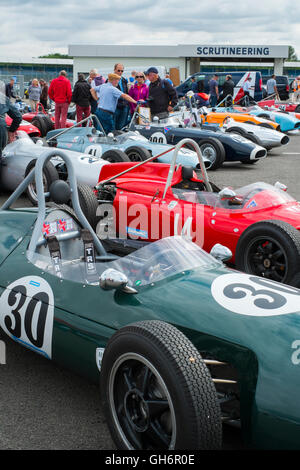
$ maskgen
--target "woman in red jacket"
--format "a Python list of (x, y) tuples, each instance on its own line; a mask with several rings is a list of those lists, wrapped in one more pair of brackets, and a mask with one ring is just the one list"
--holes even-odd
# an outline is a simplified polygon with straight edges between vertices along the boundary
[[(145, 76), (143, 72), (137, 72), (135, 76), (135, 80), (136, 80), (134, 84), (130, 89), (128, 93), (135, 101), (139, 101), (141, 100), (145, 101), (148, 98), (149, 90), (148, 86), (145, 83)], [(135, 110), (137, 105), (132, 103), (130, 103), (130, 111), (131, 115), (133, 114)]]

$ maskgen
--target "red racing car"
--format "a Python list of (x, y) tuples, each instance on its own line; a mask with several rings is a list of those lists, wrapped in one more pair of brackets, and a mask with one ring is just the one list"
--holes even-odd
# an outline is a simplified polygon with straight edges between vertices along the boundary
[(280, 110), (299, 114), (300, 112), (300, 104), (296, 103), (285, 103), (277, 102), (273, 99), (269, 99), (271, 100), (264, 100), (260, 102), (256, 103), (261, 107), (264, 108), (265, 106), (270, 107), (274, 107)]
[[(286, 193), (284, 186), (277, 182), (274, 186), (264, 183), (256, 183), (245, 186), (234, 191), (228, 188), (221, 190), (208, 180), (199, 147), (193, 142), (202, 170), (200, 179), (190, 166), (176, 166), (176, 151), (171, 165), (146, 162), (138, 163), (123, 163), (103, 166), (96, 189), (100, 204), (98, 209), (101, 219), (96, 230), (100, 238), (111, 238), (106, 242), (111, 244), (123, 242), (128, 245), (128, 239), (133, 239), (137, 243), (153, 241), (171, 235), (184, 234), (209, 252), (216, 243), (224, 244), (232, 251), (232, 257), (229, 262), (240, 270), (262, 276), (277, 281), (300, 286), (300, 203)], [(191, 140), (185, 139), (175, 146), (179, 148)]]
[[(23, 131), (27, 134), (34, 140), (42, 135), (39, 129), (32, 123), (30, 123), (24, 120), (22, 120), (22, 121), (18, 128), (18, 131)], [(5, 120), (8, 127), (11, 125), (12, 119), (7, 115), (6, 114)]]
[[(41, 137), (44, 137), (50, 131), (54, 129), (55, 118), (53, 114), (48, 114), (41, 103), (38, 103), (35, 111), (30, 112), (22, 114), (22, 119), (31, 123), (39, 129)], [(73, 120), (67, 119), (65, 128), (71, 127), (77, 122)]]

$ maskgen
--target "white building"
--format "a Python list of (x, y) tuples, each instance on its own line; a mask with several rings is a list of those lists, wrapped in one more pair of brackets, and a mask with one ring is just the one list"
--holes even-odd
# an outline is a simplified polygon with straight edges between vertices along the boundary
[(180, 79), (183, 80), (191, 74), (199, 71), (201, 66), (208, 64), (215, 66), (225, 63), (227, 70), (232, 70), (233, 66), (252, 67), (260, 68), (266, 64), (273, 66), (274, 74), (283, 75), (284, 60), (288, 57), (288, 45), (203, 45), (199, 44), (189, 45), (180, 44), (171, 46), (143, 45), (69, 45), (69, 55), (73, 57), (73, 76), (75, 82), (79, 73), (88, 73), (91, 68), (97, 68), (100, 72), (104, 70), (112, 70), (115, 63), (119, 62), (123, 63), (127, 70), (145, 70), (148, 66), (165, 67), (167, 71), (173, 68), (178, 68), (180, 73)]

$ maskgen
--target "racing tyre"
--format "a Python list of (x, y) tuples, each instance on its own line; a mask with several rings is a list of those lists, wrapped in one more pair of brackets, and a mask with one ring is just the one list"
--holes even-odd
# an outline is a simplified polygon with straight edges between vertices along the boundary
[(171, 325), (159, 320), (138, 322), (122, 328), (110, 338), (105, 350), (101, 367), (100, 388), (106, 419), (115, 443), (118, 449), (134, 450), (199, 449), (220, 449), (222, 436), (221, 416), (216, 391), (210, 374), (199, 352), (184, 334)]
[(259, 140), (256, 136), (252, 134), (248, 134), (248, 133), (237, 128), (231, 128), (225, 131), (227, 132), (237, 134), (249, 140), (258, 145), (262, 145), (261, 144)]
[(298, 230), (286, 222), (277, 220), (268, 220), (253, 224), (243, 232), (237, 244), (235, 256), (236, 266), (238, 270), (264, 277), (276, 281), (290, 284), (299, 271), (300, 259), (300, 235)]
[(101, 157), (102, 159), (110, 162), (111, 163), (126, 162), (130, 162), (130, 160), (126, 153), (118, 149), (112, 149), (103, 153), (103, 154)]
[[(97, 222), (97, 216), (96, 214), (98, 206), (98, 201), (92, 189), (87, 184), (78, 183), (77, 186), (80, 206), (86, 218), (93, 229), (95, 230)], [(73, 207), (72, 206), (71, 201), (69, 206)]]
[(294, 112), (296, 113), (300, 113), (300, 105), (297, 105)]
[(149, 150), (143, 147), (133, 146), (126, 149), (125, 152), (129, 159), (133, 162), (137, 162), (144, 161), (150, 158), (151, 158), (151, 154)]
[(232, 127), (228, 129), (227, 128), (226, 133), (233, 133), (238, 134), (244, 137), (246, 136), (246, 132), (243, 130), (237, 127)]
[(251, 164), (253, 165), (257, 163), (259, 161), (257, 160), (245, 160), (240, 162), (243, 164)]
[(271, 125), (267, 123), (259, 123), (261, 124), (257, 124), (261, 127), (262, 127), (270, 129), (274, 129), (275, 128)]
[[(48, 192), (51, 184), (59, 178), (58, 172), (52, 163), (49, 160), (44, 166), (43, 172), (44, 192)], [(34, 179), (28, 186), (26, 190), (26, 194), (32, 205), (37, 206), (37, 197), (35, 181)], [(36, 160), (32, 160), (28, 165), (25, 172), (25, 178), (35, 166)]]
[(220, 167), (223, 163), (225, 159), (225, 150), (223, 145), (220, 141), (215, 138), (209, 138), (199, 141), (198, 144), (203, 156), (210, 160), (210, 166), (207, 167), (208, 170), (215, 170)]
[(41, 134), (41, 137), (44, 137), (47, 133), (47, 129), (46, 124), (43, 119), (39, 116), (35, 116), (32, 120), (32, 125), (38, 128)]

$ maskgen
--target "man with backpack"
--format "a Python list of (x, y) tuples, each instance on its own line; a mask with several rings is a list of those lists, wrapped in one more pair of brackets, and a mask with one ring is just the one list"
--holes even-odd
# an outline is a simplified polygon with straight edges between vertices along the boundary
[(86, 118), (90, 115), (90, 100), (91, 94), (90, 92), (91, 86), (85, 79), (83, 74), (78, 74), (78, 80), (75, 84), (73, 91), (72, 98), (72, 102), (76, 103), (76, 117), (77, 123)]
[(149, 89), (149, 93), (148, 104), (150, 108), (152, 116), (156, 115), (157, 116), (171, 112), (176, 104), (178, 103), (178, 98), (176, 90), (170, 83), (169, 80), (161, 79), (158, 74), (158, 70), (154, 67), (150, 67), (146, 73), (150, 81)]

